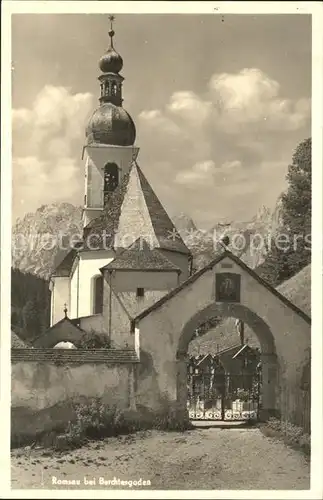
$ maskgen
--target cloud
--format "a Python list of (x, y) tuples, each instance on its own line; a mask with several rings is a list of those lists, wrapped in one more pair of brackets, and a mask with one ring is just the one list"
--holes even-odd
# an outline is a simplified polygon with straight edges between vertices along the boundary
[(197, 163), (189, 170), (185, 170), (178, 172), (175, 178), (175, 182), (179, 184), (190, 185), (203, 184), (207, 183), (211, 181), (214, 174), (215, 166), (214, 162), (212, 160), (208, 160), (203, 162)]
[(80, 202), (84, 185), (83, 168), (80, 158), (86, 120), (93, 105), (92, 95), (87, 93), (72, 94), (69, 89), (62, 87), (45, 86), (36, 97), (31, 109), (14, 109), (12, 113), (13, 143), (13, 207), (14, 217), (23, 215), (25, 211), (31, 211), (37, 209), (41, 204), (62, 201)]
[(164, 133), (172, 135), (181, 135), (182, 132), (179, 126), (166, 116), (159, 110), (151, 110), (147, 111), (143, 110), (139, 115), (139, 120), (156, 129), (162, 129)]
[[(138, 124), (139, 140), (142, 145), (140, 160), (149, 178), (159, 193), (166, 195), (174, 211), (185, 211), (194, 218), (194, 213), (206, 219), (222, 217), (236, 218), (238, 206), (239, 217), (252, 216), (263, 203), (273, 204), (286, 185), (285, 176), (294, 150), (298, 143), (310, 134), (310, 123), (311, 101), (307, 98), (292, 99), (284, 95), (279, 83), (258, 68), (245, 68), (236, 73), (213, 73), (203, 91), (199, 94), (190, 90), (179, 90), (170, 95), (168, 101), (159, 109), (142, 111)], [(166, 173), (158, 175), (157, 164), (161, 161), (168, 165)], [(176, 187), (174, 197), (164, 183), (174, 183)]]
[[(194, 218), (196, 213), (201, 218), (197, 223), (225, 217), (249, 217), (264, 203), (273, 203), (285, 186), (285, 175), (294, 150), (298, 143), (310, 134), (310, 100), (306, 98), (291, 99), (284, 95), (278, 82), (258, 69), (247, 68), (235, 73), (215, 73), (210, 77), (204, 90), (199, 93), (187, 89), (174, 91), (160, 108), (143, 109), (135, 120), (138, 131), (137, 143), (141, 148), (139, 161), (146, 175), (168, 210), (171, 206), (171, 212), (186, 212)], [(13, 187), (14, 217), (36, 209), (42, 204), (58, 201), (82, 202), (84, 191), (83, 163), (80, 158), (84, 139), (84, 131), (87, 117), (94, 106), (92, 95), (87, 93), (73, 93), (65, 87), (44, 86), (30, 108), (13, 109)]]
[(296, 100), (280, 97), (280, 84), (258, 69), (252, 68), (246, 68), (235, 74), (224, 73), (212, 75), (209, 81), (207, 91), (204, 97), (200, 97), (191, 91), (179, 91), (172, 94), (164, 110), (144, 111), (140, 114), (152, 125), (156, 122), (161, 129), (161, 133), (165, 130), (177, 129), (181, 126), (182, 134), (187, 135), (185, 128), (193, 126), (196, 130), (207, 127), (215, 131), (224, 131), (229, 134), (239, 134), (248, 130), (254, 130), (255, 124), (258, 130), (273, 131), (293, 131), (305, 126), (309, 119), (311, 106), (309, 99), (303, 98)]
[(171, 96), (170, 101), (167, 107), (168, 111), (175, 116), (185, 120), (186, 123), (195, 127), (198, 127), (204, 124), (210, 117), (212, 112), (212, 102), (205, 101), (198, 96), (193, 92), (189, 91), (182, 91), (180, 92), (176, 92)]

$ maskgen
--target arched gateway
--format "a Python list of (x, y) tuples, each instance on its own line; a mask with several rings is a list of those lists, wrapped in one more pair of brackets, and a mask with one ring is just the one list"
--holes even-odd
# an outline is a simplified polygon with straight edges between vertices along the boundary
[(186, 411), (187, 395), (187, 357), (188, 345), (194, 336), (196, 329), (214, 316), (225, 317), (233, 317), (241, 320), (253, 330), (259, 340), (261, 351), (263, 390), (262, 395), (262, 419), (271, 414), (279, 414), (291, 421), (297, 420), (297, 415), (302, 409), (298, 407), (302, 393), (302, 380), (310, 362), (311, 322), (309, 317), (263, 280), (237, 257), (229, 251), (225, 251), (217, 258), (178, 287), (135, 318), (132, 323), (137, 351), (143, 362), (149, 358), (151, 366), (138, 378), (137, 393), (137, 402), (145, 406), (156, 407), (158, 400), (165, 396), (181, 410)]

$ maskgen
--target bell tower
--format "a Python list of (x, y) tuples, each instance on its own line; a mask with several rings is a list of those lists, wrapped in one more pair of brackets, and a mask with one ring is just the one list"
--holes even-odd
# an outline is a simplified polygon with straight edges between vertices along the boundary
[(110, 40), (109, 47), (99, 61), (99, 66), (101, 73), (98, 78), (100, 85), (99, 105), (90, 118), (86, 130), (86, 143), (83, 149), (86, 153), (85, 166), (85, 190), (83, 216), (83, 227), (87, 226), (92, 220), (100, 216), (110, 193), (116, 189), (125, 174), (129, 172), (131, 166), (138, 156), (139, 148), (135, 146), (136, 130), (135, 125), (131, 117), (123, 107), (122, 86), (124, 78), (120, 73), (123, 67), (123, 59), (116, 51), (114, 47), (114, 39), (115, 33), (113, 29), (114, 16), (109, 16), (110, 24), (109, 36)]

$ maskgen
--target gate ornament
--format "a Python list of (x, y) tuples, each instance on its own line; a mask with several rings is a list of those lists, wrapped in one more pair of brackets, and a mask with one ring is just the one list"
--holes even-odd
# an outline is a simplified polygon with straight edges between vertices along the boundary
[(240, 302), (241, 274), (229, 273), (216, 273), (216, 302)]
[(225, 373), (225, 372), (218, 355), (208, 355), (190, 358), (187, 369), (187, 386), (188, 392), (187, 409), (190, 420), (257, 420), (260, 406), (260, 395), (261, 379), (259, 371), (255, 366), (250, 366), (248, 370), (244, 369), (237, 373)]

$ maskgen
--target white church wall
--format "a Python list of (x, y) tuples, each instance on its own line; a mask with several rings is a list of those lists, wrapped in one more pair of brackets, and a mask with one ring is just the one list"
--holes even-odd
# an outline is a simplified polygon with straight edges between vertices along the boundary
[[(103, 171), (104, 167), (107, 162), (112, 162), (116, 163), (121, 170), (123, 175), (129, 172), (130, 167), (132, 163), (137, 157), (139, 150), (139, 148), (131, 146), (126, 147), (120, 146), (116, 146), (98, 145), (96, 146), (87, 146), (86, 149), (87, 154), (91, 162), (95, 166), (97, 170), (102, 172), (101, 176), (103, 181)], [(103, 183), (101, 188), (102, 190)]]
[(86, 193), (85, 208), (103, 208), (103, 170), (96, 167), (92, 160), (88, 156), (86, 163), (86, 180), (87, 188)]
[(92, 208), (90, 209), (88, 208), (83, 210), (83, 227), (85, 227), (93, 220), (101, 216), (103, 211), (103, 206), (102, 208), (96, 209)]
[(78, 315), (77, 309), (78, 297), (78, 291), (79, 269), (79, 261), (78, 260), (75, 266), (71, 277), (71, 285), (70, 283), (71, 291), (71, 296), (70, 307), (68, 312), (68, 316), (72, 319), (72, 318), (76, 318)]
[[(75, 317), (88, 316), (93, 314), (93, 277), (101, 275), (100, 268), (111, 262), (114, 258), (114, 252), (109, 250), (85, 252), (80, 253), (78, 291), (78, 295), (77, 316), (72, 316)], [(73, 288), (73, 296), (75, 300), (75, 293)]]
[(70, 281), (69, 277), (52, 277), (53, 287), (51, 296), (52, 304), (51, 311), (52, 309), (51, 326), (61, 320), (64, 316), (64, 309), (66, 304), (68, 311), (70, 307)]

